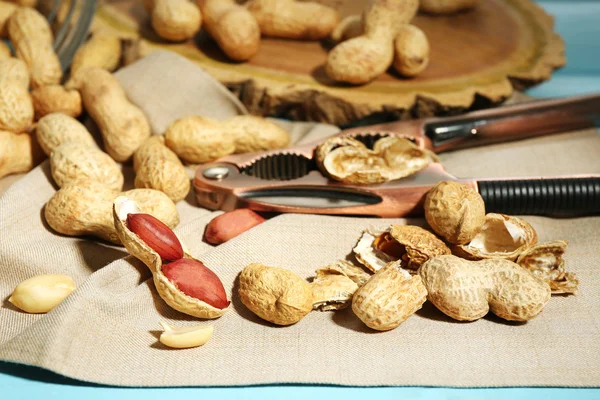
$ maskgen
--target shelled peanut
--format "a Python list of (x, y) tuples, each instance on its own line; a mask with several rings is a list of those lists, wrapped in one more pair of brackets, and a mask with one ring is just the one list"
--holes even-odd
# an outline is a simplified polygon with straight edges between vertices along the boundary
[(263, 217), (249, 209), (239, 209), (227, 212), (226, 212), (212, 219), (207, 226), (205, 232), (205, 239), (209, 244), (218, 245), (226, 242), (249, 230), (265, 221)]
[(129, 101), (125, 92), (118, 81), (110, 72), (98, 67), (86, 67), (79, 70), (67, 85), (67, 89), (77, 89), (80, 93), (86, 110), (98, 126), (102, 135), (106, 151), (113, 159), (119, 162), (125, 162), (131, 159), (133, 154), (150, 135), (150, 127), (147, 119), (142, 110)]
[(47, 85), (54, 85), (59, 83), (62, 77), (62, 71), (60, 62), (53, 48), (53, 33), (45, 17), (33, 8), (18, 8), (11, 16), (8, 22), (8, 31), (10, 39), (15, 49), (16, 56), (27, 64), (31, 78), (31, 86), (34, 88)]
[(152, 272), (156, 289), (163, 300), (171, 307), (181, 312), (200, 318), (216, 318), (221, 316), (228, 310), (230, 302), (227, 297), (224, 287), (218, 276), (201, 262), (191, 256), (183, 247), (180, 241), (171, 229), (153, 216), (143, 213), (136, 202), (125, 196), (114, 199), (113, 210), (113, 223), (119, 238), (129, 252), (143, 262)]
[(75, 284), (70, 276), (62, 274), (44, 274), (31, 277), (19, 283), (14, 290), (8, 301), (16, 307), (27, 313), (47, 313), (57, 306), (75, 290)]
[(198, 7), (189, 0), (144, 0), (144, 5), (146, 9), (150, 14), (151, 20), (151, 24), (155, 32), (162, 38), (174, 42), (187, 40), (193, 37), (200, 29), (202, 22), (202, 15)]
[(290, 137), (288, 133), (276, 125), (262, 118), (251, 116), (238, 116), (222, 121), (218, 121), (211, 118), (195, 116), (190, 116), (175, 121), (168, 128), (165, 134), (165, 144), (181, 158), (188, 163), (199, 164), (210, 162), (227, 155), (235, 153), (254, 152), (286, 147), (290, 141)]

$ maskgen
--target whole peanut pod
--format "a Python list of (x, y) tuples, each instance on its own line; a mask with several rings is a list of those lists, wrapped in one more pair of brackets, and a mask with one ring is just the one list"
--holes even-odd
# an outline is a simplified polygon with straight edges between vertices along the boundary
[(150, 127), (147, 119), (141, 109), (129, 101), (125, 92), (118, 81), (110, 72), (98, 67), (85, 67), (79, 71), (75, 77), (67, 84), (67, 88), (75, 88), (79, 90), (86, 110), (98, 126), (101, 131), (106, 151), (114, 159), (119, 162), (125, 162), (131, 159), (133, 154), (150, 135)]
[(419, 10), (426, 13), (435, 14), (442, 14), (440, 15), (450, 14), (469, 9), (475, 7), (479, 2), (479, 0), (421, 0)]
[(429, 63), (429, 42), (424, 32), (414, 25), (403, 25), (395, 38), (394, 44), (395, 50), (395, 56), (393, 64), (394, 69), (401, 75), (407, 77), (412, 77), (417, 75), (423, 71)]
[(0, 41), (0, 60), (2, 59), (6, 59), (12, 57), (12, 53), (9, 47), (4, 42)]
[(202, 22), (202, 16), (198, 7), (188, 0), (144, 0), (144, 5), (151, 15), (151, 24), (156, 33), (164, 39), (175, 42), (187, 40), (193, 37), (200, 29)]
[(66, 90), (62, 85), (51, 85), (39, 87), (31, 92), (35, 113), (35, 119), (37, 120), (49, 114), (58, 112), (76, 118), (82, 113), (82, 106), (81, 97), (78, 91), (74, 90)]
[(233, 0), (200, 0), (199, 2), (204, 20), (204, 26), (206, 30), (228, 57), (236, 61), (244, 61), (249, 59), (257, 53), (260, 43), (261, 32), (255, 17), (244, 7), (239, 5)]
[(153, 136), (147, 140), (134, 154), (134, 170), (136, 171), (135, 188), (149, 188), (159, 190), (166, 194), (173, 202), (177, 202), (185, 198), (190, 190), (191, 184), (187, 172), (185, 168), (175, 153), (165, 146), (163, 136)]
[(111, 72), (115, 70), (119, 66), (122, 50), (122, 45), (119, 37), (105, 32), (95, 32), (92, 36), (76, 53), (70, 67), (71, 75), (75, 76), (80, 69), (86, 67), (99, 67)]
[(38, 0), (8, 0), (14, 3), (24, 7), (36, 7)]
[(394, 57), (394, 39), (402, 25), (408, 23), (414, 16), (418, 7), (418, 0), (374, 0), (364, 13), (363, 18), (364, 34), (341, 43), (336, 46), (329, 54), (326, 66), (326, 73), (332, 80), (354, 84), (364, 84), (374, 79), (385, 71), (392, 65)]
[(17, 8), (16, 4), (9, 3), (5, 1), (0, 1), (0, 38), (6, 38), (8, 35), (7, 24), (8, 20), (13, 13)]
[(5, 130), (19, 133), (26, 131), (30, 128), (33, 122), (34, 112), (32, 100), (28, 90), (30, 79), (27, 67), (23, 61), (13, 58), (0, 60), (0, 130)]
[(318, 40), (328, 37), (340, 20), (339, 15), (335, 9), (316, 2), (301, 2), (294, 0), (251, 0), (247, 5), (248, 9), (256, 19), (260, 28), (261, 33), (266, 36), (278, 37), (292, 39)]
[(76, 119), (67, 115), (60, 113), (53, 113), (47, 115), (39, 120), (36, 129), (36, 135), (39, 143), (44, 152), (49, 156), (55, 148), (62, 144), (74, 142), (91, 147), (97, 147), (96, 143), (86, 127)]
[(28, 172), (42, 161), (45, 157), (34, 136), (27, 133), (23, 133), (19, 134), (0, 130), (0, 178), (10, 174)]
[(16, 56), (24, 61), (28, 66), (31, 77), (31, 84), (33, 88), (48, 85), (58, 84), (62, 77), (62, 71), (60, 62), (53, 48), (53, 35), (49, 25), (44, 16), (34, 9), (30, 8), (20, 8), (13, 13), (8, 22), (8, 30), (9, 36), (15, 48)]

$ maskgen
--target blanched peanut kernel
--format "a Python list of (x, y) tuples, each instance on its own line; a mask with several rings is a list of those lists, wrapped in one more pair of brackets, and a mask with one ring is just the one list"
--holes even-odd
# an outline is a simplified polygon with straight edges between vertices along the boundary
[(214, 328), (212, 325), (193, 326), (176, 328), (170, 326), (162, 320), (160, 323), (164, 330), (160, 337), (160, 342), (169, 347), (176, 348), (186, 348), (197, 347), (203, 345), (211, 338)]
[(49, 274), (47, 275), (39, 275), (25, 280), (18, 284), (9, 300), (13, 305), (28, 313), (45, 313), (50, 311), (58, 305), (69, 295), (75, 290), (75, 284), (69, 276), (56, 274)]

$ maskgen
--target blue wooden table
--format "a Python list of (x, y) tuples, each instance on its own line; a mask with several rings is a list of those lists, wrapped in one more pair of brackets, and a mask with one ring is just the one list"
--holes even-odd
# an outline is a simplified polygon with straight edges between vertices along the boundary
[[(222, 388), (172, 388), (158, 389), (142, 388), (136, 389), (104, 387), (84, 384), (35, 368), (0, 362), (0, 399), (36, 399), (91, 400), (108, 398), (115, 399), (176, 399), (194, 397), (198, 399), (215, 399), (222, 400), (246, 398), (255, 399), (295, 399), (320, 398), (349, 400), (370, 398), (435, 399), (519, 399), (541, 398), (553, 400), (566, 398), (587, 399), (600, 399), (600, 389), (546, 388), (457, 389), (451, 388), (397, 387), (360, 388), (302, 385), (280, 385)], [(537, 97), (549, 97), (566, 96), (600, 91), (600, 0), (574, 1), (543, 0), (538, 2), (556, 17), (557, 29), (566, 42), (568, 65), (556, 73), (550, 81), (528, 91), (530, 95)]]

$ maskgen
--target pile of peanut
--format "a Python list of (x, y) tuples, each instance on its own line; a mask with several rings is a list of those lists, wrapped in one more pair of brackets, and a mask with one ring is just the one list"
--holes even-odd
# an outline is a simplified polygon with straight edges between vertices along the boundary
[(501, 318), (511, 321), (527, 321), (538, 315), (553, 294), (576, 294), (579, 282), (573, 273), (565, 272), (563, 256), (568, 242), (562, 240), (537, 244), (537, 233), (529, 223), (518, 217), (485, 212), (483, 200), (475, 190), (456, 182), (444, 181), (433, 187), (425, 198), (425, 215), (432, 232), (420, 226), (393, 225), (384, 230), (368, 229), (364, 231), (353, 250), (357, 264), (342, 260), (317, 270), (311, 284), (289, 270), (256, 264), (249, 265), (240, 273), (238, 294), (243, 304), (261, 318), (279, 325), (288, 325), (298, 322), (312, 310), (339, 310), (350, 306), (355, 315), (372, 329), (383, 331), (394, 329), (421, 308), (427, 299), (448, 317), (461, 321), (479, 320), (490, 312)]

